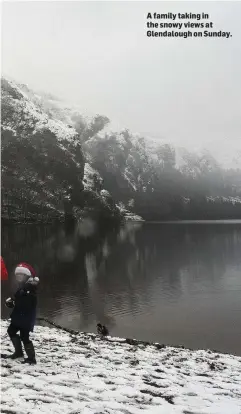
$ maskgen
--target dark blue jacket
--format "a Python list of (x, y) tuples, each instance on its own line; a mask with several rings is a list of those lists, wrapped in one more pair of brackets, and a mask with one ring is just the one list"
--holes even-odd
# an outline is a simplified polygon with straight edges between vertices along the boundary
[(11, 320), (11, 323), (20, 329), (25, 329), (31, 331), (33, 331), (36, 319), (37, 298), (36, 293), (36, 287), (28, 283), (18, 289), (13, 297), (15, 304), (14, 308), (10, 316)]

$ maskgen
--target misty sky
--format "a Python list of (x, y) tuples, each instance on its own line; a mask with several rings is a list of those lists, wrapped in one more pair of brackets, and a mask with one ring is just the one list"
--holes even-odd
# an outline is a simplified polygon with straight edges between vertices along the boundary
[[(133, 131), (190, 147), (202, 145), (214, 148), (221, 145), (222, 140), (229, 141), (235, 146), (240, 145), (241, 137), (241, 3), (237, 2), (78, 2), (46, 2), (17, 2), (3, 3), (2, 26), (2, 73), (14, 78), (34, 89), (50, 92), (71, 103), (79, 105), (87, 112), (107, 115), (115, 126), (126, 127)], [(171, 12), (208, 12), (217, 30), (232, 31), (232, 39), (203, 38), (199, 39), (166, 39), (146, 37), (146, 17), (148, 12), (166, 13)]]

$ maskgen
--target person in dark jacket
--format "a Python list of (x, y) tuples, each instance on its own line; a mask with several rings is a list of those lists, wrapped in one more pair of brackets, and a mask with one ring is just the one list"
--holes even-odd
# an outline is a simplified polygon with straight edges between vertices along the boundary
[[(7, 332), (13, 344), (15, 352), (10, 357), (14, 359), (23, 357), (22, 342), (28, 358), (23, 361), (23, 362), (31, 364), (36, 364), (35, 352), (33, 344), (29, 337), (31, 331), (33, 333), (36, 318), (37, 298), (37, 287), (39, 280), (33, 268), (26, 263), (20, 263), (15, 270), (15, 275), (19, 286), (14, 296), (6, 300), (6, 306), (13, 309), (13, 310), (10, 316), (11, 320), (10, 326), (8, 328)], [(20, 331), (20, 337), (18, 334)]]

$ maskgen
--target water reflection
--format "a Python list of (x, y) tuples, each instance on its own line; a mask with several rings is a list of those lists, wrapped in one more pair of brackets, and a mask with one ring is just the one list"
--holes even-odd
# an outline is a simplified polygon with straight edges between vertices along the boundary
[[(240, 324), (241, 320), (241, 224), (143, 224), (128, 224), (118, 230), (101, 235), (90, 242), (74, 228), (56, 227), (15, 226), (2, 229), (2, 253), (10, 270), (20, 261), (27, 261), (37, 268), (41, 278), (39, 305), (39, 315), (49, 318), (60, 324), (75, 329), (94, 331), (96, 322), (100, 321), (108, 326), (114, 335), (132, 336), (144, 339), (176, 344), (182, 343), (191, 347), (209, 347), (240, 354), (241, 344)], [(2, 294), (4, 297), (11, 291), (13, 278), (7, 283), (2, 284)], [(6, 316), (8, 311), (2, 306), (2, 315)], [(88, 225), (83, 231), (88, 231)]]

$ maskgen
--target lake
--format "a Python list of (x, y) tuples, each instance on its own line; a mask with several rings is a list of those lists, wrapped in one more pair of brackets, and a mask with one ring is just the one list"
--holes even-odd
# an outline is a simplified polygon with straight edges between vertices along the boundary
[[(111, 334), (115, 336), (132, 337), (139, 339), (194, 348), (208, 348), (230, 353), (241, 355), (241, 221), (227, 222), (157, 223), (128, 223), (120, 229), (98, 239), (97, 243), (90, 243), (74, 228), (28, 225), (2, 226), (2, 254), (10, 271), (19, 261), (26, 261), (36, 267), (42, 280), (39, 289), (39, 317), (45, 317), (65, 327), (92, 332), (96, 331), (96, 322), (102, 322), (108, 326)], [(2, 282), (2, 299), (6, 298), (14, 286), (14, 276), (10, 275), (9, 282)], [(2, 317), (8, 317), (9, 311), (2, 302)]]

